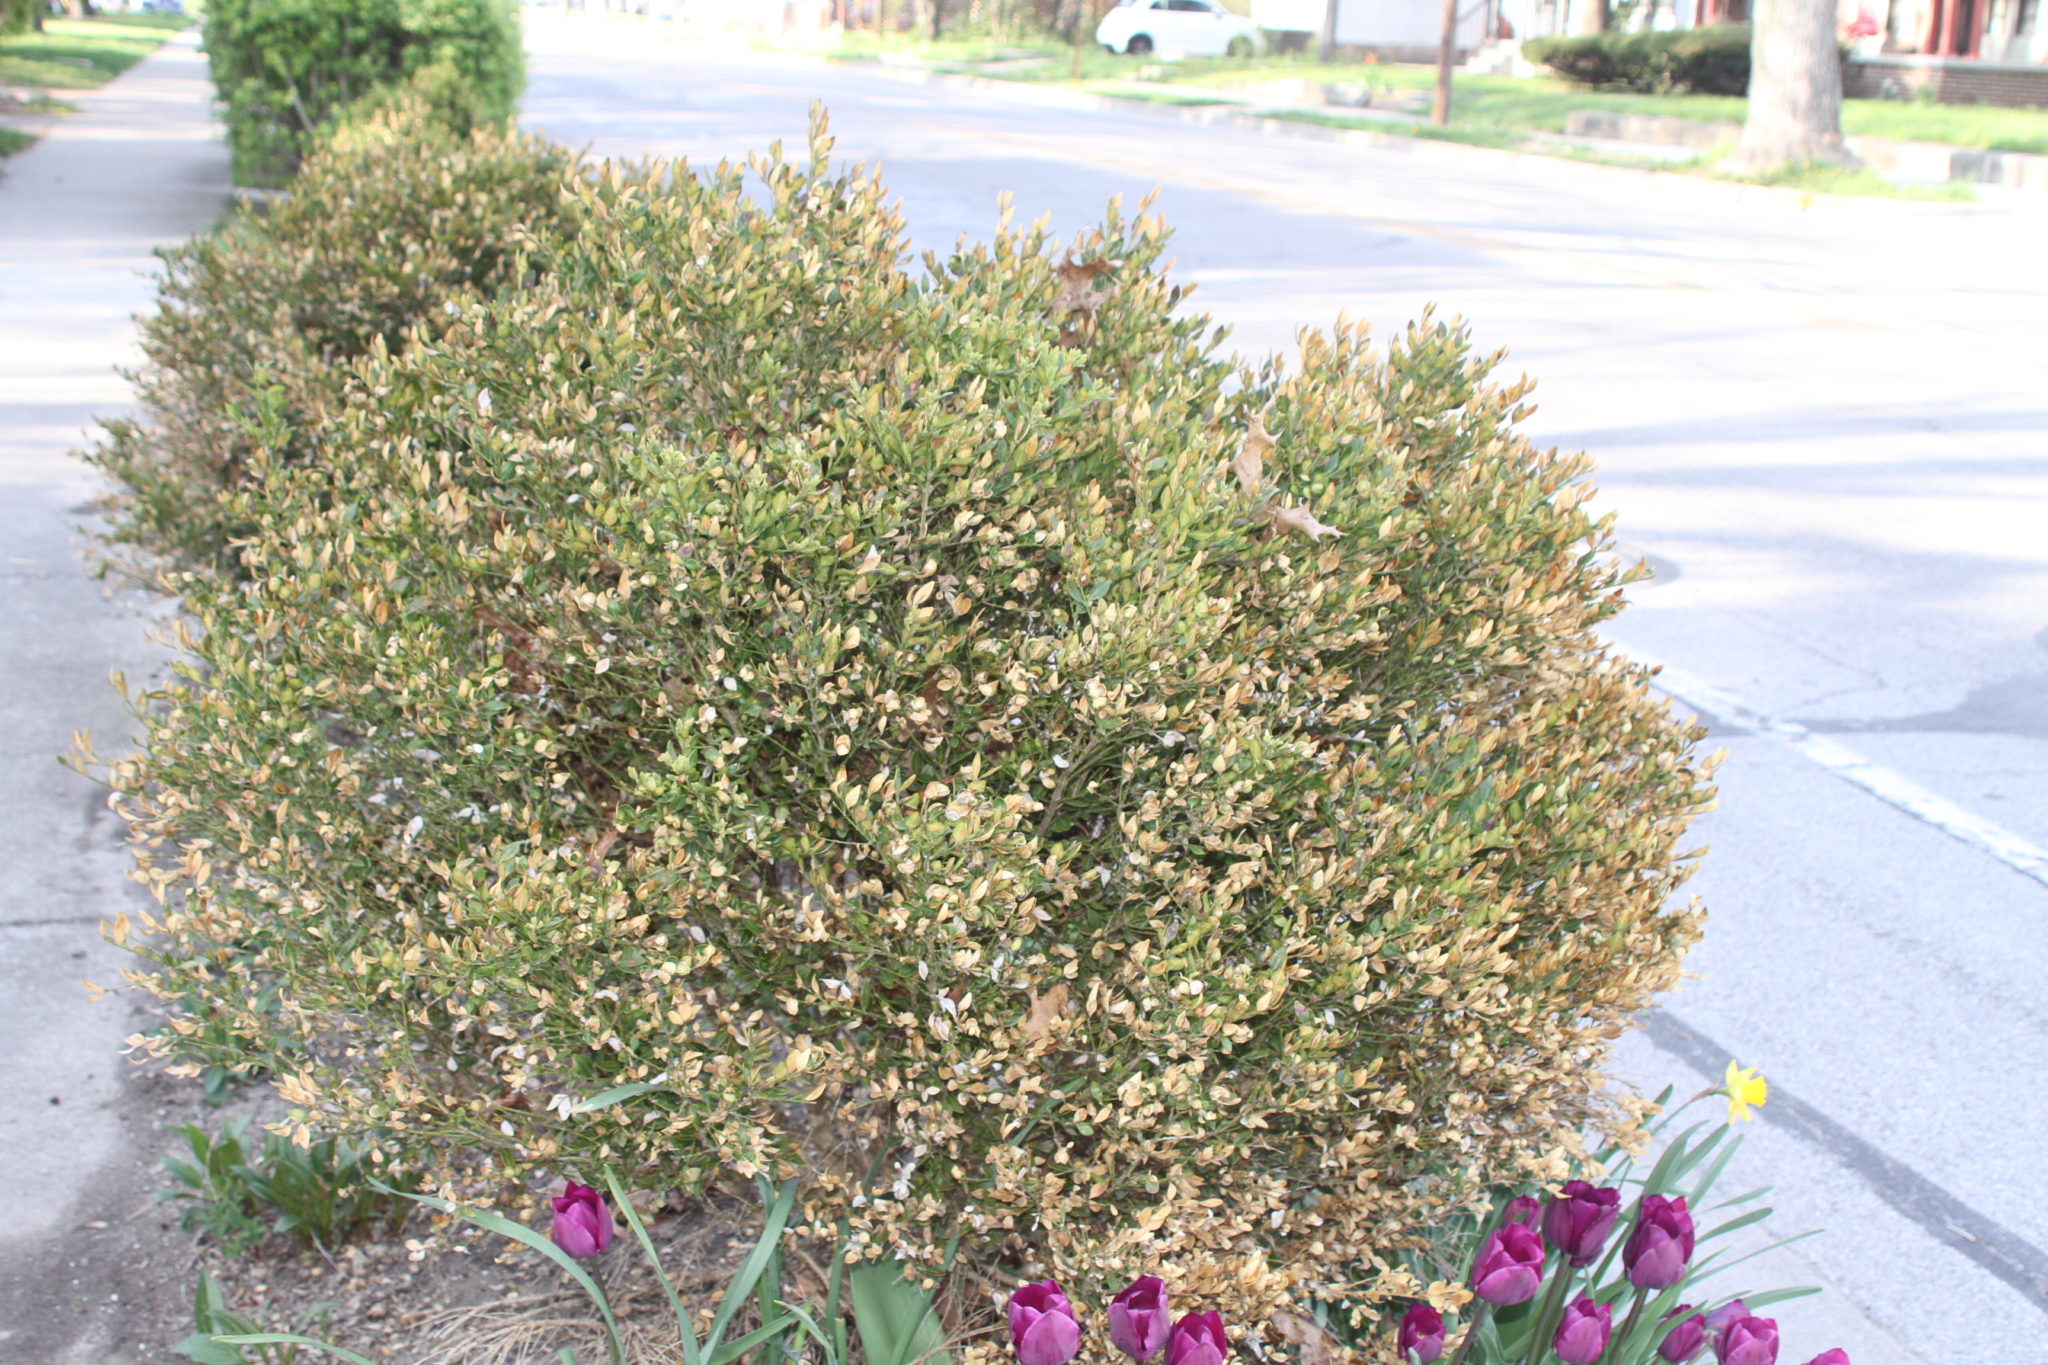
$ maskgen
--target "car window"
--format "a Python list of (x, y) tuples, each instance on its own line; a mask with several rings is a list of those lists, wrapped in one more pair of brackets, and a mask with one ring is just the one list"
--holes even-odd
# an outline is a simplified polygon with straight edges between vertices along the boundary
[(1176, 11), (1209, 15), (1214, 13), (1213, 7), (1201, 0), (1167, 0), (1168, 8)]

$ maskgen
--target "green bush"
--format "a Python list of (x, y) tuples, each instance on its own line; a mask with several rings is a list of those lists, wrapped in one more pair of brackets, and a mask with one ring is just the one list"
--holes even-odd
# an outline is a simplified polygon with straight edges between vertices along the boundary
[(473, 114), (500, 120), (510, 118), (523, 82), (523, 60), (512, 0), (208, 0), (204, 15), (204, 44), (224, 109), (236, 181), (242, 185), (277, 186), (289, 181), (321, 130), (353, 102), (432, 68), (440, 68), (439, 86), (465, 86)]
[(29, 31), (34, 25), (35, 7), (42, 0), (0, 0), (0, 36), (13, 35)]
[(426, 79), (385, 92), (360, 108), (317, 147), (289, 194), (266, 209), (240, 212), (218, 231), (164, 252), (158, 310), (140, 325), (146, 366), (136, 379), (148, 420), (114, 421), (91, 459), (126, 486), (116, 534), (170, 568), (233, 567), (234, 541), (250, 532), (222, 497), (245, 481), (249, 451), (260, 447), (270, 461), (313, 459), (324, 435), (321, 414), (342, 400), (343, 362), (374, 349), (397, 350), (448, 325), (449, 312), (494, 293), (519, 274), (533, 242), (569, 231), (563, 186), (572, 157), (550, 144), (488, 123), (465, 133), (447, 113), (445, 95), (431, 73)]
[(1540, 38), (1524, 44), (1524, 54), (1532, 61), (1543, 63), (1570, 81), (1590, 87), (1653, 93), (1747, 94), (1750, 70), (1751, 32), (1749, 25), (1717, 25), (1686, 30)]
[(319, 460), (258, 444), (228, 500), (248, 575), (189, 581), (190, 659), (175, 682), (138, 699), (148, 751), (112, 774), (164, 912), (127, 940), (158, 964), (147, 984), (181, 1006), (149, 1044), (188, 1070), (228, 1057), (272, 1070), (299, 1123), (371, 1139), (385, 1156), (497, 1171), (621, 1169), (698, 1189), (725, 1172), (804, 1172), (814, 1227), (845, 1215), (858, 1246), (934, 1264), (955, 1232), (1030, 1255), (1090, 1295), (1162, 1264), (1186, 1293), (1249, 1316), (1296, 1288), (1394, 1284), (1376, 1260), (1490, 1182), (1543, 1172), (1599, 1112), (1586, 1069), (1649, 994), (1670, 984), (1698, 917), (1665, 905), (1690, 866), (1676, 841), (1706, 797), (1685, 730), (1593, 633), (1622, 599), (1578, 459), (1535, 450), (1515, 432), (1527, 384), (1495, 385), (1461, 329), (1425, 317), (1379, 352), (1356, 327), (1303, 335), (1299, 369), (1238, 365), (1158, 271), (1163, 229), (1116, 213), (1057, 262), (1041, 227), (910, 266), (880, 184), (828, 168), (823, 144), (810, 161), (567, 176), (580, 227), (523, 286), (465, 308), (431, 341), (349, 362), (347, 398), (317, 411)]

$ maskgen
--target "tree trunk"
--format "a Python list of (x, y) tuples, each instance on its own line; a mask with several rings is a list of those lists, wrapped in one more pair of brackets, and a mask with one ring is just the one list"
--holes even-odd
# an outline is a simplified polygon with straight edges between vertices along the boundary
[(1571, 30), (1574, 35), (1583, 36), (1604, 33), (1608, 27), (1608, 9), (1607, 0), (1574, 0), (1571, 15)]
[(1319, 60), (1327, 64), (1334, 59), (1340, 0), (1326, 0), (1325, 11), (1318, 52)]
[(1840, 132), (1841, 68), (1835, 33), (1836, 0), (1757, 0), (1753, 19), (1752, 68), (1744, 130), (1733, 161), (1736, 168), (1754, 173), (1787, 163), (1851, 161)]
[(1452, 70), (1455, 62), (1456, 26), (1458, 14), (1458, 0), (1443, 0), (1441, 31), (1431, 120), (1437, 127), (1448, 127), (1452, 95)]

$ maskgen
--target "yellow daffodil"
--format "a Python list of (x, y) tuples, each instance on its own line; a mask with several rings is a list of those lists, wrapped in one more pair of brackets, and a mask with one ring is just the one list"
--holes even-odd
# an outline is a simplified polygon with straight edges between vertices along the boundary
[(1723, 1085), (1718, 1092), (1727, 1098), (1729, 1122), (1740, 1122), (1753, 1118), (1752, 1109), (1764, 1105), (1768, 1095), (1768, 1083), (1752, 1068), (1742, 1069), (1731, 1059), (1726, 1068)]

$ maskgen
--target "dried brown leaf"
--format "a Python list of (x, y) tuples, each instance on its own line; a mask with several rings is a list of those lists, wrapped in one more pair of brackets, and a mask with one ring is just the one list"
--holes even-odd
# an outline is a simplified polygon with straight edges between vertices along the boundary
[(1297, 1347), (1299, 1365), (1335, 1365), (1341, 1354), (1341, 1347), (1334, 1337), (1318, 1323), (1298, 1314), (1282, 1310), (1272, 1318), (1272, 1327), (1281, 1339)]
[(1326, 537), (1342, 537), (1345, 533), (1341, 530), (1320, 522), (1309, 509), (1302, 507), (1270, 508), (1266, 515), (1270, 524), (1283, 531), (1291, 531), (1307, 536), (1312, 542)]
[(1249, 495), (1257, 495), (1262, 485), (1264, 455), (1276, 443), (1265, 427), (1265, 412), (1254, 413), (1242, 439), (1239, 450), (1229, 465), (1238, 480), (1242, 491)]
[(1076, 262), (1071, 255), (1055, 267), (1059, 288), (1052, 307), (1054, 317), (1063, 319), (1075, 311), (1091, 315), (1111, 293), (1107, 285), (1097, 278), (1112, 268), (1115, 262), (1100, 259), (1083, 263)]
[(1029, 1007), (1022, 1028), (1027, 1039), (1036, 1041), (1047, 1036), (1053, 1025), (1062, 1014), (1068, 1001), (1068, 987), (1064, 981), (1054, 983), (1044, 994), (1031, 993)]

